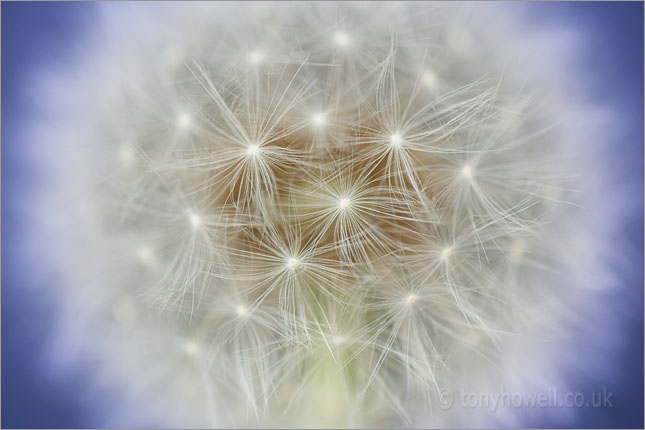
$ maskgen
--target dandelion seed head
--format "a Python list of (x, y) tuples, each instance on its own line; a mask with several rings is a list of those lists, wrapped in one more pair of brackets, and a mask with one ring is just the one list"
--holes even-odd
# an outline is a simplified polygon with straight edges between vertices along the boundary
[(241, 305), (237, 305), (235, 309), (236, 314), (240, 317), (246, 316), (247, 312), (247, 308), (245, 306)]
[(316, 127), (320, 127), (326, 124), (327, 123), (327, 119), (325, 114), (321, 113), (316, 113), (312, 118), (312, 122)]
[(253, 157), (252, 158), (259, 154), (261, 150), (259, 145), (257, 144), (249, 144), (246, 150), (246, 153), (249, 157)]
[(435, 87), (438, 81), (437, 75), (434, 72), (430, 71), (425, 71), (422, 76), (422, 80), (423, 84), (430, 88), (431, 88)]
[[(102, 339), (84, 346), (121, 380), (125, 391), (164, 406), (154, 410), (167, 427), (367, 427), (389, 422), (392, 426), (459, 427), (476, 419), (438, 408), (440, 389), (499, 387), (515, 377), (489, 371), (516, 360), (517, 344), (541, 345), (537, 339), (565, 326), (553, 318), (569, 307), (567, 282), (554, 282), (581, 252), (562, 255), (581, 243), (578, 230), (559, 231), (552, 225), (571, 216), (565, 204), (578, 184), (571, 173), (584, 165), (567, 162), (572, 133), (558, 131), (562, 118), (543, 95), (540, 74), (526, 66), (541, 49), (521, 52), (507, 40), (506, 26), (492, 26), (490, 12), (466, 18), (448, 4), (303, 4), (231, 5), (228, 13), (218, 4), (184, 4), (180, 17), (151, 14), (150, 26), (161, 47), (157, 53), (135, 27), (124, 38), (115, 29), (112, 49), (91, 50), (113, 68), (92, 68), (77, 94), (82, 113), (65, 108), (65, 122), (75, 117), (92, 126), (85, 129), (70, 121), (65, 137), (78, 133), (84, 142), (69, 158), (88, 169), (70, 169), (68, 194), (81, 182), (91, 191), (56, 197), (53, 213), (63, 213), (61, 202), (71, 201), (82, 237), (97, 238), (89, 253), (87, 240), (74, 239), (72, 264), (64, 300), (93, 310), (82, 314), (89, 324), (72, 324), (83, 339)], [(322, 392), (331, 410), (312, 413)], [(115, 356), (124, 369), (115, 370)]]
[(334, 34), (334, 41), (338, 46), (342, 47), (347, 46), (350, 42), (350, 38), (349, 36), (346, 32), (342, 31), (339, 31)]
[(249, 63), (255, 65), (261, 63), (264, 59), (265, 58), (264, 54), (261, 50), (255, 49), (257, 50), (254, 50), (249, 54), (248, 59)]
[(132, 165), (135, 161), (137, 156), (136, 150), (132, 146), (128, 145), (122, 145), (119, 150), (118, 155), (119, 160), (123, 166), (128, 167)]
[(347, 209), (349, 208), (351, 204), (351, 200), (348, 198), (341, 198), (339, 201), (339, 208), (342, 210)]
[(184, 344), (183, 348), (186, 354), (192, 356), (194, 356), (198, 354), (200, 350), (200, 346), (194, 341), (188, 341)]
[(390, 139), (390, 143), (392, 147), (397, 149), (401, 147), (403, 142), (401, 135), (399, 133), (395, 133), (391, 135)]
[(287, 268), (291, 270), (296, 270), (294, 269), (298, 268), (301, 263), (300, 259), (295, 257), (292, 257), (287, 260)]
[(182, 113), (178, 115), (177, 120), (177, 127), (180, 129), (186, 129), (190, 126), (192, 121), (191, 116), (187, 113)]
[(188, 216), (188, 219), (191, 226), (196, 229), (197, 228), (201, 225), (202, 221), (199, 215), (196, 214), (191, 212)]
[(139, 260), (143, 263), (148, 263), (152, 261), (153, 257), (153, 253), (151, 248), (146, 246), (143, 246), (138, 249), (137, 248), (136, 254)]

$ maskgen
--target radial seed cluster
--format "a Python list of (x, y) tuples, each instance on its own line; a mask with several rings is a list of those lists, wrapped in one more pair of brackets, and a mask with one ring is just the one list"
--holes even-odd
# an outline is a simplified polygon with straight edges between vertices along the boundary
[(507, 336), (521, 336), (545, 308), (542, 304), (553, 291), (540, 285), (536, 273), (550, 261), (538, 238), (555, 214), (560, 193), (556, 164), (559, 144), (549, 132), (550, 120), (535, 101), (535, 89), (520, 83), (526, 76), (504, 76), (504, 56), (479, 25), (467, 26), (445, 5), (307, 4), (243, 5), (221, 18), (215, 6), (193, 6), (178, 10), (170, 27), (145, 49), (134, 46), (137, 55), (111, 81), (118, 81), (91, 121), (102, 149), (91, 162), (100, 178), (92, 192), (105, 250), (103, 286), (83, 293), (101, 298), (94, 315), (105, 335), (104, 348), (122, 351), (123, 361), (109, 364), (120, 371), (137, 396), (146, 393), (180, 422), (206, 426), (242, 425), (351, 426), (419, 424), (419, 414), (438, 414), (442, 391), (463, 381), (497, 376), (478, 370), (499, 362)]

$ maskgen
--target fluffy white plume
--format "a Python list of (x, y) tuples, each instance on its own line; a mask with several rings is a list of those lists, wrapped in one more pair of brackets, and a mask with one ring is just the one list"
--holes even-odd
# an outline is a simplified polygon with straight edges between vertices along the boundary
[(127, 423), (145, 418), (163, 426), (488, 426), (521, 414), (459, 409), (457, 393), (499, 390), (530, 392), (561, 383), (561, 349), (590, 295), (575, 278), (591, 260), (584, 254), (598, 245), (589, 242), (573, 190), (585, 190), (578, 178), (587, 166), (580, 153), (578, 129), (566, 124), (570, 115), (584, 115), (579, 105), (563, 103), (558, 93), (566, 83), (557, 64), (560, 52), (535, 54), (554, 43), (523, 31), (498, 5), (404, 4), (364, 3), (103, 5), (104, 33), (94, 41), (86, 63), (77, 66), (73, 85), (56, 84), (65, 121), (50, 131), (64, 160), (51, 204), (57, 208), (68, 243), (58, 257), (65, 268), (63, 348), (84, 352), (110, 386), (123, 392)]

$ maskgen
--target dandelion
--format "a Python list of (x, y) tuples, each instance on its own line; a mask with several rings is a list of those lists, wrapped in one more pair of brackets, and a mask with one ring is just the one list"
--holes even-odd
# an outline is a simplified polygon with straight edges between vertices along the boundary
[[(97, 289), (95, 309), (112, 308), (126, 297), (132, 317), (109, 319), (100, 311), (87, 316), (107, 346), (96, 360), (127, 362), (123, 369), (106, 365), (113, 372), (123, 371), (125, 389), (155, 398), (156, 412), (166, 426), (283, 426), (462, 425), (459, 417), (439, 410), (441, 390), (463, 388), (469, 382), (502, 383), (487, 367), (502, 365), (514, 338), (528, 339), (541, 317), (561, 300), (553, 290), (542, 291), (543, 273), (552, 270), (555, 249), (543, 254), (541, 238), (559, 205), (545, 190), (566, 190), (565, 179), (554, 160), (565, 143), (550, 127), (558, 119), (528, 102), (539, 91), (525, 68), (502, 70), (503, 56), (485, 18), (471, 28), (446, 5), (353, 5), (304, 3), (296, 5), (239, 5), (223, 20), (215, 5), (182, 5), (182, 19), (158, 24), (158, 51), (134, 36), (127, 48), (141, 57), (127, 69), (111, 75), (90, 91), (115, 91), (107, 106), (96, 105), (81, 114), (95, 125), (86, 140), (94, 151), (112, 150), (111, 157), (91, 156), (90, 191), (107, 203), (96, 203), (102, 251), (97, 273), (107, 273), (125, 239), (136, 244), (132, 260), (118, 264), (118, 275), (87, 285), (72, 283), (72, 290)], [(162, 53), (181, 45), (181, 61), (167, 62)]]

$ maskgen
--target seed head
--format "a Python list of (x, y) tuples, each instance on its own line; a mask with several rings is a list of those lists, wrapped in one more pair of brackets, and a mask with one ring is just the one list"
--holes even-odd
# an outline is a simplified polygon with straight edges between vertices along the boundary
[[(503, 386), (503, 376), (489, 370), (513, 361), (511, 346), (519, 339), (535, 344), (543, 316), (567, 308), (560, 300), (561, 289), (549, 288), (561, 248), (541, 243), (554, 235), (549, 223), (567, 214), (545, 190), (568, 189), (557, 162), (568, 143), (551, 128), (559, 119), (540, 98), (540, 88), (525, 65), (506, 64), (519, 52), (493, 31), (486, 11), (467, 20), (449, 5), (319, 4), (230, 5), (187, 4), (176, 17), (151, 14), (145, 34), (134, 25), (127, 47), (94, 51), (111, 69), (100, 75), (99, 85), (83, 87), (77, 96), (100, 100), (73, 117), (89, 126), (81, 154), (91, 154), (77, 174), (91, 191), (73, 200), (80, 214), (90, 206), (96, 242), (91, 252), (78, 242), (78, 266), (91, 273), (75, 276), (69, 295), (86, 299), (92, 312), (82, 315), (101, 338), (88, 346), (110, 372), (122, 372), (121, 384), (156, 406), (164, 425), (181, 427), (236, 426), (365, 426), (377, 425), (460, 426), (469, 420), (441, 409), (441, 392), (483, 385)], [(120, 40), (120, 25), (114, 24), (114, 40)], [(156, 28), (154, 45), (146, 36)]]

